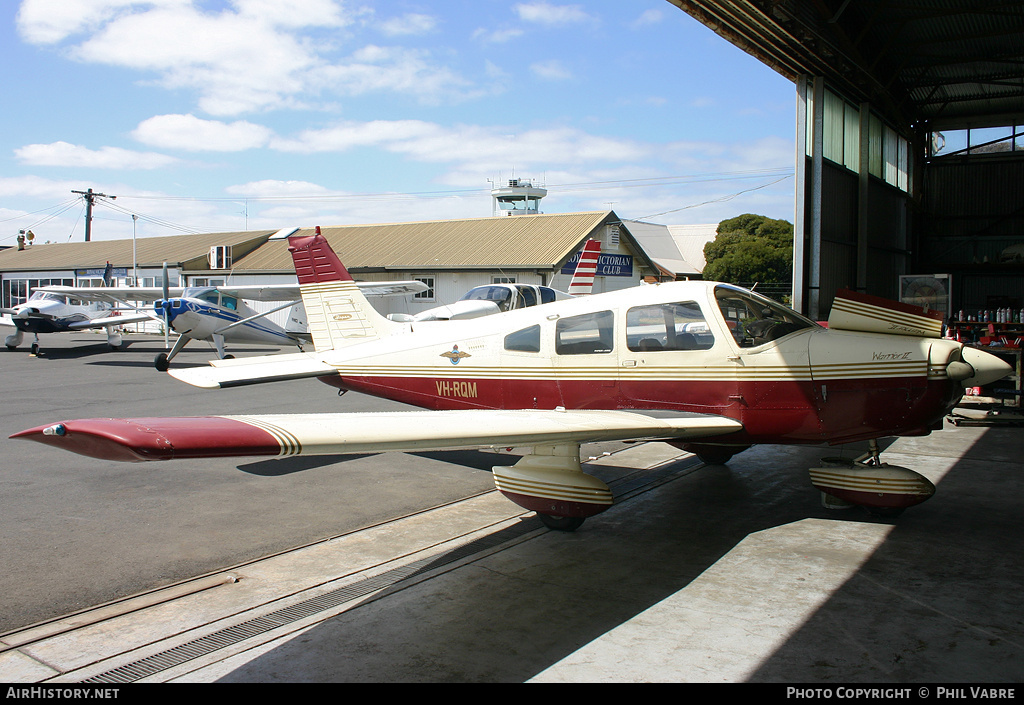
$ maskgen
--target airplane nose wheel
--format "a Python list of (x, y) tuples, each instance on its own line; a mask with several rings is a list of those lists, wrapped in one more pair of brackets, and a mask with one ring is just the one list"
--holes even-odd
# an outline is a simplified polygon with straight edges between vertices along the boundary
[(154, 361), (154, 365), (157, 370), (163, 372), (167, 371), (170, 367), (170, 363), (168, 357), (166, 353), (161, 353), (156, 356)]
[(577, 517), (567, 517), (538, 513), (537, 515), (545, 526), (553, 530), (571, 532), (579, 528), (583, 523), (585, 519)]

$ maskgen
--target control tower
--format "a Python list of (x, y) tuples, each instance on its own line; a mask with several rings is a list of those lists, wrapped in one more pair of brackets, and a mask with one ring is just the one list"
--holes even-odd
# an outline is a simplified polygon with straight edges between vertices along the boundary
[(506, 187), (499, 187), (491, 190), (493, 216), (511, 216), (541, 214), (539, 207), (540, 201), (547, 193), (546, 188), (534, 187), (530, 181), (521, 179), (509, 179)]

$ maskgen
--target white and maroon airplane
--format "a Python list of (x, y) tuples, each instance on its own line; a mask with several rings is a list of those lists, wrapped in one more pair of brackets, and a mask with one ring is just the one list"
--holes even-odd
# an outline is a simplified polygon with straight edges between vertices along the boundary
[(402, 322), (417, 322), (468, 319), (552, 302), (591, 294), (602, 245), (598, 240), (591, 239), (587, 241), (581, 251), (567, 293), (549, 287), (531, 284), (514, 283), (491, 284), (474, 287), (452, 304), (443, 305), (415, 314), (390, 314), (389, 319)]
[[(571, 530), (613, 504), (609, 487), (580, 469), (580, 443), (612, 440), (662, 440), (693, 451), (707, 462), (722, 462), (753, 444), (836, 444), (896, 435), (924, 435), (937, 428), (968, 387), (985, 384), (1011, 373), (1009, 365), (993, 355), (941, 337), (941, 318), (917, 308), (846, 291), (836, 299), (826, 328), (762, 296), (731, 285), (708, 282), (671, 282), (570, 299), (465, 321), (399, 323), (375, 312), (320, 232), (291, 239), (290, 246), (316, 351), (211, 362), (211, 367), (176, 370), (169, 374), (194, 385), (210, 388), (314, 377), (332, 386), (396, 400), (424, 409), (404, 412), (69, 420), (32, 428), (13, 435), (101, 459), (132, 461), (245, 456), (274, 456), (464, 448), (515, 450), (524, 456), (512, 467), (494, 467), (495, 486), (515, 503), (538, 513), (551, 528)], [(830, 497), (893, 514), (929, 498), (935, 487), (917, 472), (880, 462), (875, 445), (870, 459), (812, 470), (812, 482)]]

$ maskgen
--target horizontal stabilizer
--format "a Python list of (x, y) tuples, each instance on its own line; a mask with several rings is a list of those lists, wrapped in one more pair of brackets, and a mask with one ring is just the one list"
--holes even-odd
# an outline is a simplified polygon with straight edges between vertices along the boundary
[(182, 381), (198, 387), (210, 389), (223, 388), (255, 384), (335, 375), (339, 373), (336, 368), (307, 353), (296, 353), (227, 360), (217, 360), (208, 367), (195, 367), (169, 370), (169, 374)]
[(83, 419), (36, 427), (10, 436), (36, 441), (90, 457), (121, 461), (139, 461), (210, 457), (317, 455), (395, 451), (409, 452), (463, 448), (500, 448), (622, 440), (689, 439), (717, 436), (741, 430), (741, 424), (735, 420), (708, 415), (604, 410), (539, 411), (533, 410), (457, 410), (437, 411), (118, 419)]

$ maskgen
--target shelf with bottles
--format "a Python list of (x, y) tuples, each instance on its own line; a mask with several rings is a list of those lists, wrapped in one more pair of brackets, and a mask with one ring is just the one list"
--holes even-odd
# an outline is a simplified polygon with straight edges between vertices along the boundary
[(1024, 345), (1024, 310), (1008, 309), (983, 310), (973, 314), (967, 314), (962, 311), (955, 315), (945, 326), (944, 337), (981, 347), (997, 347), (1018, 348)]

